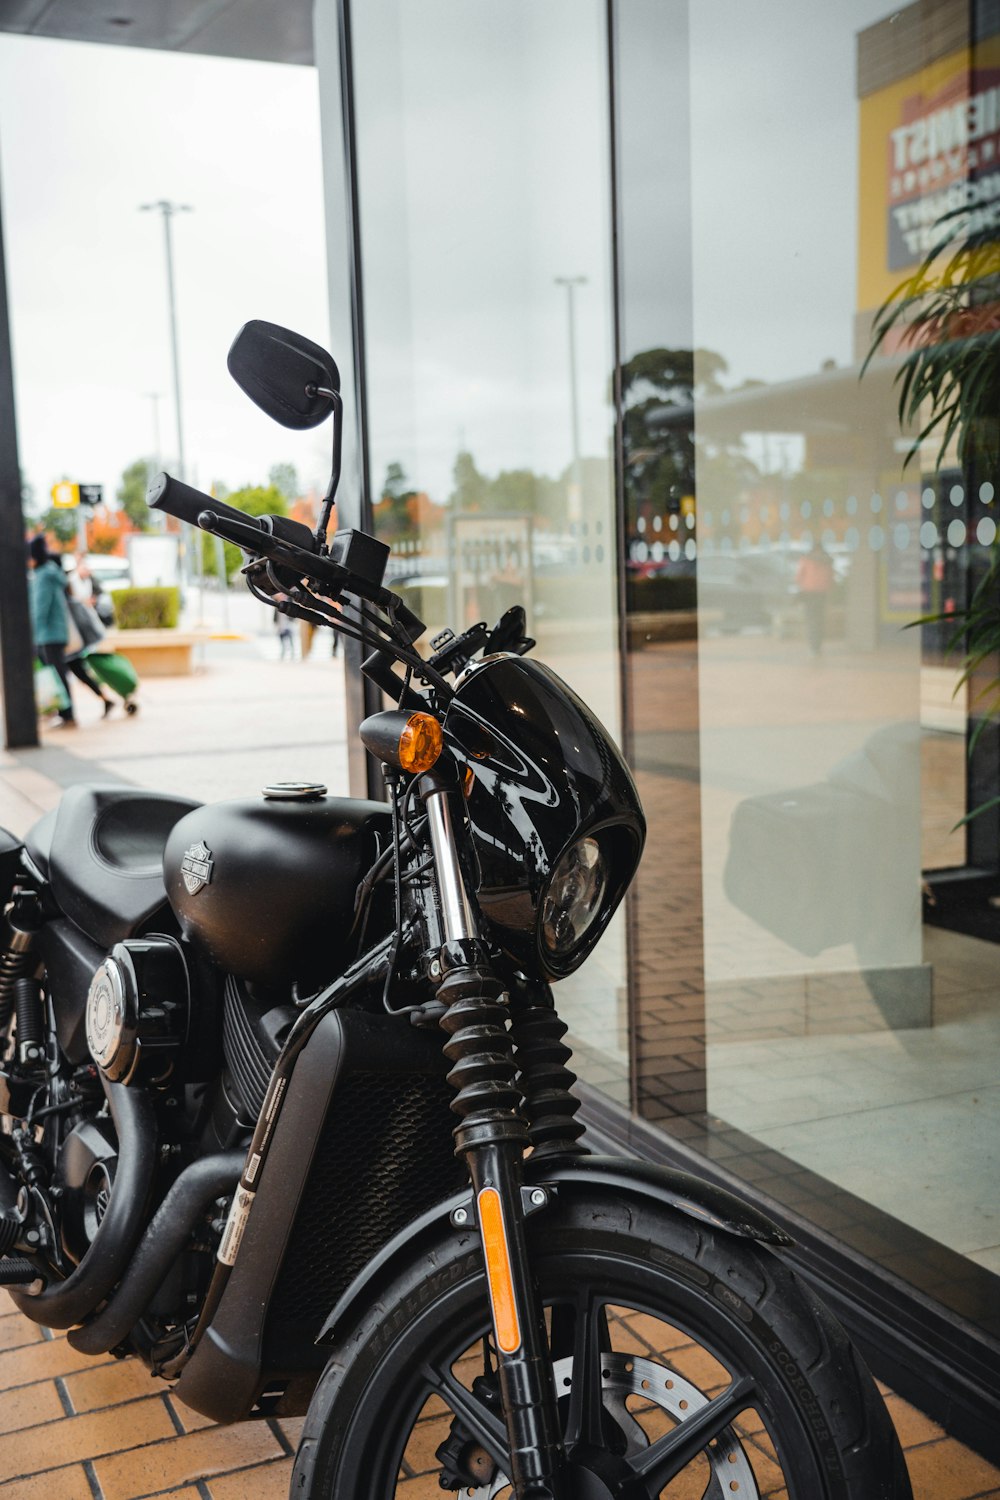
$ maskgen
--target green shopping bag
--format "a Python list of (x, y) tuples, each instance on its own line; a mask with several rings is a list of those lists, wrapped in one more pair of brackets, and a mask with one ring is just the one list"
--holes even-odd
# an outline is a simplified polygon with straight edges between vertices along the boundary
[(36, 660), (34, 664), (34, 688), (36, 711), (40, 717), (64, 711), (70, 706), (70, 700), (58, 674), (53, 667)]

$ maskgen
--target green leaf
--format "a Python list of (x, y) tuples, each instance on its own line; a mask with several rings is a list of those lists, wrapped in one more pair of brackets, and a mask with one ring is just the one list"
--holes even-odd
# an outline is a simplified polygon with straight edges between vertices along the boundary
[(985, 812), (995, 807), (1000, 806), (1000, 796), (996, 796), (976, 808), (971, 810), (953, 825), (951, 832), (954, 832)]

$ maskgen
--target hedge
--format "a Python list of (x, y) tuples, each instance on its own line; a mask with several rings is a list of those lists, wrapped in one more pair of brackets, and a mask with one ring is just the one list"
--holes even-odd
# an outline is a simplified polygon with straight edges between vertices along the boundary
[(180, 591), (176, 586), (169, 587), (127, 588), (110, 591), (115, 613), (115, 624), (120, 630), (159, 628), (173, 628), (177, 626), (180, 613)]

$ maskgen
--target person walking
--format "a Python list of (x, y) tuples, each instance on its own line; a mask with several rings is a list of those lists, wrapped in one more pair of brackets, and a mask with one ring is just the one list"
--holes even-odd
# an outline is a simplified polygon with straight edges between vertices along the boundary
[(799, 560), (796, 572), (795, 582), (803, 602), (806, 635), (810, 653), (814, 659), (820, 656), (825, 634), (827, 598), (833, 584), (833, 569), (829, 558), (823, 549), (812, 544)]
[(92, 607), (101, 623), (106, 627), (114, 626), (115, 619), (113, 602), (98, 580), (93, 574), (85, 562), (81, 561), (77, 567), (77, 579), (83, 591), (83, 601)]
[(67, 706), (61, 709), (50, 727), (76, 728), (77, 724), (74, 713), (65, 656), (66, 647), (69, 636), (69, 618), (65, 574), (57, 558), (49, 553), (45, 536), (39, 533), (29, 542), (29, 559), (31, 570), (29, 581), (29, 597), (32, 631), (36, 654), (44, 664), (53, 667), (60, 679), (67, 697)]
[(288, 616), (275, 608), (273, 623), (278, 636), (280, 648), (280, 659), (294, 659), (294, 647), (292, 627)]
[[(29, 554), (33, 569), (30, 581), (30, 602), (33, 634), (37, 653), (42, 662), (53, 667), (61, 679), (69, 704), (48, 727), (77, 727), (68, 675), (73, 674), (101, 700), (105, 718), (111, 711), (115, 702), (106, 692), (86, 662), (85, 653), (87, 643), (84, 631), (79, 630), (73, 612), (76, 601), (72, 598), (70, 585), (59, 558), (50, 553), (44, 535), (40, 534), (29, 543)], [(72, 626), (73, 635), (81, 635), (80, 644), (72, 651), (68, 650)], [(103, 635), (103, 628), (98, 625), (98, 633)]]
[(86, 590), (77, 580), (76, 591), (70, 580), (64, 580), (70, 621), (80, 638), (79, 649), (71, 650), (67, 647), (65, 658), (67, 670), (77, 677), (92, 692), (99, 697), (103, 705), (103, 714), (106, 718), (113, 709), (115, 700), (108, 694), (90, 664), (88, 654), (91, 649), (100, 646), (106, 634), (105, 628), (94, 610), (80, 595)]

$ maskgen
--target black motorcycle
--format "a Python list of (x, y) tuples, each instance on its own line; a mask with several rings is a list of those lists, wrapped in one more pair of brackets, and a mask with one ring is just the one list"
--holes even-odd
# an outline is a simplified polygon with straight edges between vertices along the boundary
[(364, 647), (364, 669), (394, 705), (365, 719), (359, 734), (384, 773), (387, 802), (334, 799), (322, 785), (276, 782), (258, 798), (208, 806), (132, 788), (75, 785), (22, 842), (0, 832), (0, 1027), (6, 1040), (0, 1077), (0, 1278), (22, 1312), (93, 1355), (137, 1355), (193, 1409), (218, 1421), (307, 1413), (291, 1493), (314, 1500), (388, 1500), (417, 1473), (469, 1500), (649, 1500), (664, 1493), (744, 1500), (784, 1492), (798, 1500), (904, 1500), (911, 1495), (902, 1454), (878, 1391), (843, 1332), (779, 1256), (788, 1238), (759, 1212), (693, 1176), (587, 1153), (551, 983), (573, 973), (593, 950), (636, 872), (646, 832), (640, 801), (619, 751), (584, 703), (547, 667), (529, 659), (523, 610), (415, 648), (424, 626), (383, 582), (388, 548), (356, 530), (326, 535), (340, 468), (342, 417), (337, 368), (325, 350), (286, 330), (254, 321), (235, 339), (228, 366), (247, 394), (285, 426), (307, 429), (334, 413), (334, 470), (316, 531), (281, 516), (254, 520), (161, 473), (149, 503), (242, 547), (250, 591), (285, 613), (333, 628)]

